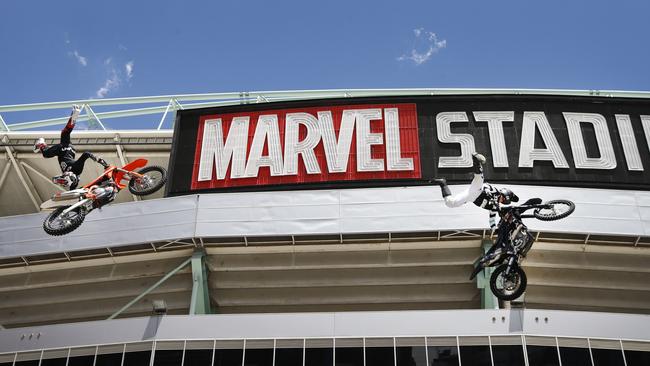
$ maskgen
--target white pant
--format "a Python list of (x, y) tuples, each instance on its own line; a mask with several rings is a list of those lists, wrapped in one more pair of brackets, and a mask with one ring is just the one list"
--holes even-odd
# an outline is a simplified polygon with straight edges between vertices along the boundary
[(446, 206), (453, 208), (461, 206), (468, 202), (473, 202), (481, 194), (484, 181), (483, 174), (474, 174), (474, 177), (469, 187), (461, 192), (445, 197), (444, 198)]

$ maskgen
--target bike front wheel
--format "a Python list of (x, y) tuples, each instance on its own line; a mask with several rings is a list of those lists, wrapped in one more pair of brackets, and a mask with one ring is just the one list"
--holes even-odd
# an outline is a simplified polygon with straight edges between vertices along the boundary
[(58, 236), (67, 234), (78, 228), (83, 223), (86, 213), (86, 209), (80, 206), (66, 213), (62, 212), (71, 206), (66, 206), (64, 207), (59, 207), (48, 215), (44, 221), (43, 224), (44, 231), (49, 234), (54, 236)]
[(167, 174), (165, 169), (159, 166), (148, 166), (137, 171), (142, 177), (133, 177), (129, 182), (129, 191), (133, 194), (139, 196), (149, 195), (159, 190), (165, 183), (167, 179)]
[(508, 274), (505, 273), (509, 265), (505, 264), (496, 268), (490, 279), (490, 288), (494, 295), (501, 300), (506, 301), (511, 301), (521, 296), (525, 290), (527, 285), (527, 278), (525, 272), (517, 265), (513, 266)]
[(566, 200), (552, 200), (544, 203), (549, 208), (539, 208), (535, 209), (533, 213), (536, 218), (543, 221), (549, 221), (558, 220), (566, 217), (573, 213), (575, 209), (575, 205), (572, 201)]

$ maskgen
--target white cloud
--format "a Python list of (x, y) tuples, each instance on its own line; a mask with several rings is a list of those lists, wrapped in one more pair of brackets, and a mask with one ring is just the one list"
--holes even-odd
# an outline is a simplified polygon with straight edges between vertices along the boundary
[(405, 61), (409, 60), (414, 62), (416, 66), (418, 66), (426, 62), (436, 53), (441, 49), (446, 47), (446, 40), (440, 40), (435, 33), (424, 30), (424, 28), (413, 29), (415, 36), (415, 40), (414, 45), (410, 52), (397, 58), (398, 61)]
[(72, 51), (74, 52), (69, 53), (69, 55), (74, 56), (78, 63), (83, 66), (87, 66), (88, 62), (87, 63), (87, 58), (79, 54), (80, 53), (76, 50)]
[(99, 88), (96, 92), (96, 96), (99, 98), (103, 98), (109, 93), (115, 89), (120, 85), (121, 81), (115, 69), (111, 69), (110, 77), (106, 80), (103, 86)]
[(105, 58), (104, 65), (110, 65), (112, 62), (112, 58), (110, 57), (106, 59)]
[(131, 79), (133, 77), (134, 63), (133, 61), (130, 61), (125, 64), (125, 68), (127, 81)]

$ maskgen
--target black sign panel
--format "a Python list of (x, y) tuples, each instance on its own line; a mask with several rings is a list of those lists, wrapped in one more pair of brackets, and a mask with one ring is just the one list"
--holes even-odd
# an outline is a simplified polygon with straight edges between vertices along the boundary
[[(487, 96), (444, 96), (349, 98), (254, 104), (178, 111), (170, 164), (170, 180), (167, 186), (168, 196), (208, 191), (252, 191), (257, 190), (358, 187), (420, 184), (434, 177), (446, 177), (450, 183), (468, 183), (471, 171), (467, 163), (468, 146), (485, 155), (488, 161), (484, 168), (487, 181), (504, 184), (548, 185), (650, 190), (650, 99), (549, 96), (516, 96), (491, 95)], [(200, 123), (206, 116), (260, 112), (271, 113), (275, 110), (311, 110), (315, 107), (330, 108), (352, 105), (356, 107), (412, 104), (416, 105), (419, 146), (419, 178), (324, 182), (192, 190), (192, 179), (199, 163), (200, 148), (197, 144)], [(486, 112), (502, 112), (513, 119), (494, 124), (487, 123), (487, 117), (498, 115)], [(449, 162), (444, 159), (461, 156), (466, 158)], [(448, 125), (448, 131), (440, 134), (442, 124)], [(224, 125), (223, 139), (228, 139), (228, 131)], [(373, 146), (372, 157), (377, 157), (377, 150)], [(467, 136), (471, 136), (473, 145), (467, 143)], [(297, 163), (304, 169), (304, 160)], [(320, 141), (318, 149), (325, 141)]]

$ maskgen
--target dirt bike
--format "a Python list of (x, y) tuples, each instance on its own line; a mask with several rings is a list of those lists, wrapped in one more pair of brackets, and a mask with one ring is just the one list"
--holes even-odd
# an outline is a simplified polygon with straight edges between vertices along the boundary
[(114, 200), (118, 192), (127, 186), (131, 193), (138, 196), (148, 195), (157, 191), (165, 184), (167, 177), (166, 170), (158, 166), (146, 166), (148, 161), (144, 159), (138, 159), (120, 168), (115, 166), (106, 165), (102, 175), (81, 188), (58, 193), (52, 196), (52, 199), (42, 204), (41, 209), (55, 209), (44, 219), (43, 226), (46, 233), (56, 236), (67, 234), (78, 228), (83, 222), (87, 214), (96, 208), (99, 208)]
[[(543, 203), (540, 198), (533, 198), (518, 206), (505, 206), (501, 208), (499, 214), (501, 218), (497, 231), (497, 238), (494, 245), (481, 257), (474, 264), (475, 268), (471, 275), (470, 280), (474, 279), (484, 268), (497, 266), (490, 278), (490, 289), (496, 297), (504, 301), (511, 301), (522, 295), (526, 288), (527, 282), (527, 277), (520, 264), (532, 246), (535, 239), (521, 219), (534, 218), (545, 221), (559, 220), (568, 216), (575, 210), (575, 204), (567, 200), (554, 200)], [(534, 209), (533, 214), (524, 214), (524, 211)]]

